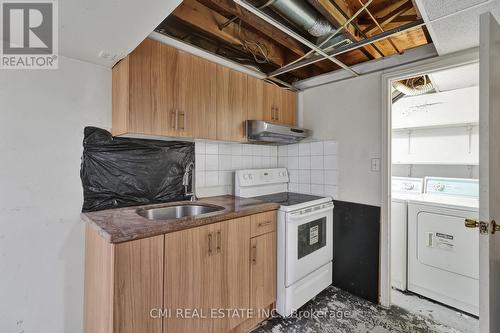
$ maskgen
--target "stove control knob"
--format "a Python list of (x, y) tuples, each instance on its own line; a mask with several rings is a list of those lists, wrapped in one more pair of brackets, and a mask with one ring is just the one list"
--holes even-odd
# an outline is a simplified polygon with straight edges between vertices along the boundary
[(414, 184), (410, 183), (404, 183), (403, 185), (403, 189), (407, 190), (411, 190), (414, 189)]
[(253, 178), (253, 175), (252, 174), (248, 174), (249, 181), (250, 180), (254, 179)]
[(248, 174), (243, 174), (243, 178), (244, 180), (248, 180), (249, 179)]
[(436, 191), (440, 191), (440, 192), (444, 190), (445, 186), (442, 184), (436, 184), (435, 186), (434, 184), (434, 188)]

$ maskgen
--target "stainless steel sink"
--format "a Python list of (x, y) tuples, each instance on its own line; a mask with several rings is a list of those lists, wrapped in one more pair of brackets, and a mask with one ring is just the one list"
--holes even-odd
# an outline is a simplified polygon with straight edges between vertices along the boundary
[(150, 220), (165, 220), (176, 219), (184, 217), (193, 216), (197, 216), (214, 212), (220, 211), (224, 209), (224, 207), (207, 205), (199, 204), (189, 205), (191, 204), (185, 204), (181, 205), (178, 205), (158, 208), (142, 209), (137, 210), (137, 214)]

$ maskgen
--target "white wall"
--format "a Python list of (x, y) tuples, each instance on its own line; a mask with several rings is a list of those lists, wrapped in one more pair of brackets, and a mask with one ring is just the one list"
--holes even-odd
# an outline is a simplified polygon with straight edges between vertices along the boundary
[(11, 333), (82, 333), (83, 304), (84, 248), (84, 229), (79, 217), (82, 203), (82, 190), (79, 173), (84, 125), (92, 125), (109, 129), (111, 125), (111, 70), (60, 56), (59, 70), (47, 71), (0, 71), (0, 332)]
[(302, 121), (302, 125), (313, 130), (313, 138), (319, 140), (335, 140), (338, 144), (338, 200), (381, 206), (381, 173), (371, 171), (371, 158), (380, 158), (381, 150), (381, 73), (375, 73), (355, 78), (308, 89), (303, 92), (303, 103), (299, 117)]

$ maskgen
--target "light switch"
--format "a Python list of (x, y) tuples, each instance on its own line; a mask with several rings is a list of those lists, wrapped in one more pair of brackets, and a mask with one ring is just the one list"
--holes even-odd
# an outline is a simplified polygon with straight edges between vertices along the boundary
[(380, 170), (380, 158), (372, 158), (371, 161), (371, 171), (375, 172), (379, 172)]

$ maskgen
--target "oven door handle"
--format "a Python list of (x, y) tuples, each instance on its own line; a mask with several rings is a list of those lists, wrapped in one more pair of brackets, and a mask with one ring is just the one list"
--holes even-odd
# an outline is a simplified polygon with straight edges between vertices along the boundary
[(310, 216), (319, 214), (324, 213), (330, 211), (332, 211), (334, 207), (332, 203), (331, 207), (330, 205), (327, 207), (316, 210), (312, 210), (309, 212), (303, 214), (291, 213), (289, 218), (294, 220), (297, 219), (301, 219), (306, 218)]

